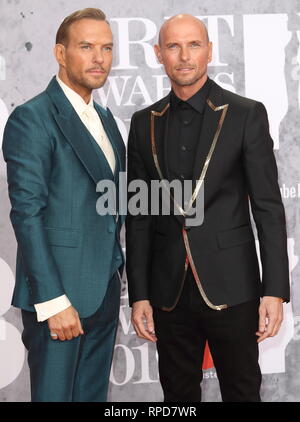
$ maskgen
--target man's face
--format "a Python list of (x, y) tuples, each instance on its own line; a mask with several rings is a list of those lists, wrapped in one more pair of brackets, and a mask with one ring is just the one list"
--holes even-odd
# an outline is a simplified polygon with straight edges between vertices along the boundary
[(155, 50), (159, 61), (164, 65), (167, 74), (172, 82), (173, 87), (193, 86), (197, 84), (201, 84), (201, 80), (206, 79), (207, 71), (207, 66), (212, 57), (212, 44), (208, 41), (204, 26), (199, 22), (193, 19), (185, 18), (185, 19), (168, 22), (161, 32), (161, 39), (160, 46), (155, 46)]
[(63, 63), (60, 62), (68, 82), (71, 87), (79, 93), (102, 87), (107, 79), (112, 63), (112, 50), (113, 42), (111, 29), (105, 21), (99, 21), (91, 19), (83, 19), (74, 23), (69, 27), (67, 44), (62, 51)]

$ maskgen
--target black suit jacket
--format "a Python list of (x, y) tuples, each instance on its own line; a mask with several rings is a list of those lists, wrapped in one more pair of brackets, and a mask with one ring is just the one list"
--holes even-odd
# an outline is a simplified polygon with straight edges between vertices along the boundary
[[(180, 215), (160, 216), (142, 215), (128, 215), (126, 222), (127, 254), (127, 272), (130, 303), (148, 298), (152, 305), (168, 310), (173, 309), (179, 299), (188, 260), (191, 266), (201, 294), (208, 305), (214, 309), (220, 309), (242, 303), (263, 295), (279, 297), (289, 300), (289, 280), (285, 215), (277, 179), (277, 169), (273, 151), (273, 142), (270, 136), (267, 114), (263, 104), (240, 96), (223, 89), (213, 82), (205, 110), (201, 134), (197, 149), (192, 179), (198, 180), (209, 154), (212, 144), (216, 143), (206, 171), (204, 185), (204, 222), (185, 231), (185, 218)], [(168, 179), (167, 158), (167, 136), (169, 109), (169, 95), (150, 107), (135, 113), (132, 118), (128, 146), (128, 182), (141, 178), (150, 186), (151, 180)], [(249, 210), (249, 198), (258, 234), (263, 272), (261, 281)]]

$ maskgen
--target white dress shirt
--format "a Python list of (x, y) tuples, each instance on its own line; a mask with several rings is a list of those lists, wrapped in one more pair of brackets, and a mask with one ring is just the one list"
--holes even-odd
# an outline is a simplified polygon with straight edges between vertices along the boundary
[[(88, 104), (86, 104), (82, 97), (64, 83), (57, 74), (56, 78), (57, 81), (83, 123), (99, 145), (103, 152), (113, 173), (115, 172), (116, 161), (115, 160), (115, 155), (111, 144), (106, 134), (98, 114), (94, 107), (92, 95)], [(71, 303), (65, 294), (51, 300), (34, 305), (37, 313), (37, 320), (41, 322), (46, 320), (52, 316), (68, 308), (71, 304)]]

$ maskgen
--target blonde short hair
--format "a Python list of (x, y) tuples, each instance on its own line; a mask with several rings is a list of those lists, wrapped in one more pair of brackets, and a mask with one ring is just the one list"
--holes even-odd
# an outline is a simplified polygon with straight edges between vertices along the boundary
[(109, 24), (106, 19), (104, 12), (99, 9), (95, 8), (84, 8), (86, 9), (79, 10), (74, 12), (70, 15), (65, 18), (61, 24), (57, 32), (56, 37), (56, 44), (62, 44), (66, 46), (68, 42), (68, 32), (69, 28), (73, 23), (83, 19), (92, 19), (100, 21), (104, 21)]

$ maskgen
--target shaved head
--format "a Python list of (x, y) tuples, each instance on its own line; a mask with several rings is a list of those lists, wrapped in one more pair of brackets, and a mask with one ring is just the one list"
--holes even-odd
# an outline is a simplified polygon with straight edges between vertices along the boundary
[(179, 14), (172, 17), (165, 21), (163, 25), (161, 27), (159, 34), (158, 44), (161, 46), (163, 42), (163, 39), (165, 31), (167, 30), (170, 25), (177, 25), (178, 23), (185, 22), (189, 23), (189, 22), (194, 24), (199, 25), (199, 29), (205, 33), (206, 41), (209, 42), (209, 37), (207, 29), (205, 24), (199, 19), (191, 15), (187, 14)]
[(167, 74), (171, 81), (172, 88), (177, 96), (183, 100), (190, 97), (201, 88), (207, 79), (207, 67), (212, 59), (212, 43), (209, 41), (207, 29), (203, 22), (193, 16), (185, 14), (179, 14), (169, 19), (162, 25), (159, 35), (159, 43), (154, 46), (155, 52), (159, 62), (163, 65)]

